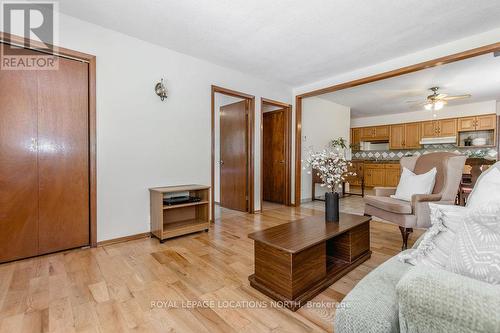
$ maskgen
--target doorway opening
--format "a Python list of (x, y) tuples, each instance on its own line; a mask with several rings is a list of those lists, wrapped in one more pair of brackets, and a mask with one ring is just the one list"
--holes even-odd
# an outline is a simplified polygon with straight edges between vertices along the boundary
[(290, 104), (274, 101), (269, 99), (261, 98), (261, 186), (261, 204), (262, 210), (278, 205), (291, 205), (291, 112), (292, 108)]
[(253, 146), (254, 136), (254, 121), (255, 97), (247, 94), (216, 86), (212, 86), (211, 100), (212, 122), (212, 134), (211, 138), (212, 152), (211, 175), (212, 196), (211, 207), (211, 220), (215, 221), (219, 216), (220, 212), (224, 211), (254, 213), (254, 150)]

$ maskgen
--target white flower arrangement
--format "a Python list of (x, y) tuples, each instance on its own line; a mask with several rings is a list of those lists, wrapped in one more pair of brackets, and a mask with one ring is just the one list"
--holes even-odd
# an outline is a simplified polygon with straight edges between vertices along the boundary
[(306, 161), (306, 168), (310, 168), (308, 174), (312, 174), (312, 171), (316, 172), (323, 182), (322, 186), (326, 186), (333, 192), (338, 192), (341, 185), (346, 179), (349, 176), (357, 176), (354, 172), (349, 171), (349, 167), (352, 167), (352, 163), (346, 160), (343, 154), (334, 149), (324, 149), (323, 151), (317, 152), (310, 152)]

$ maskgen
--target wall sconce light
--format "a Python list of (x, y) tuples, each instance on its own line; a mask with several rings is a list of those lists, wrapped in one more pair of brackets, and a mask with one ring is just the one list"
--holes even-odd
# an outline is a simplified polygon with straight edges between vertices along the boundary
[(160, 97), (161, 101), (163, 101), (168, 97), (167, 94), (167, 90), (163, 83), (163, 79), (162, 77), (161, 82), (158, 82), (155, 86), (155, 93)]

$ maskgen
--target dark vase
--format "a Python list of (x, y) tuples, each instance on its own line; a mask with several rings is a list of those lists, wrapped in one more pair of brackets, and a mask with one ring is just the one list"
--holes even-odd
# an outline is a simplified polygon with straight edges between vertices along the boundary
[(326, 222), (339, 222), (339, 194), (335, 192), (328, 192), (326, 193), (325, 194), (325, 218)]

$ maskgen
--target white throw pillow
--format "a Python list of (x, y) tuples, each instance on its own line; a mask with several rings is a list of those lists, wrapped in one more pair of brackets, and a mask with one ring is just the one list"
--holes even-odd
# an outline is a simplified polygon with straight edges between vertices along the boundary
[(496, 167), (486, 173), (475, 186), (475, 187), (468, 200), (467, 201), (467, 207), (473, 208), (478, 207), (487, 202), (495, 201), (500, 203), (500, 172)]
[(429, 203), (431, 223), (432, 225), (424, 235), (422, 240), (416, 249), (412, 249), (404, 252), (399, 255), (399, 259), (404, 262), (413, 265), (421, 265), (439, 268), (444, 268), (448, 263), (450, 255), (458, 234), (461, 229), (463, 224), (467, 217), (468, 208), (460, 206), (448, 205), (440, 205), (433, 203)]
[(407, 201), (411, 201), (413, 194), (431, 194), (434, 188), (437, 171), (438, 169), (434, 168), (424, 174), (417, 175), (408, 169), (404, 167), (400, 179), (395, 195), (391, 195), (391, 197), (397, 199)]
[(445, 268), (452, 272), (494, 284), (500, 284), (500, 202), (491, 202), (482, 204), (477, 207), (468, 209), (467, 220), (462, 222), (456, 238), (451, 249), (449, 260)]

